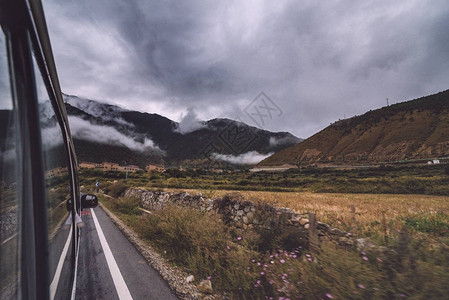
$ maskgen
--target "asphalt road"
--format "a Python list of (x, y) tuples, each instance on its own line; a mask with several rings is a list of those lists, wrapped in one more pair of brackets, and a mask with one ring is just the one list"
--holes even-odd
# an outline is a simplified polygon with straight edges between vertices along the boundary
[(119, 299), (178, 299), (156, 270), (149, 266), (146, 260), (133, 246), (113, 223), (101, 208), (97, 208), (83, 211), (82, 218), (85, 225), (81, 229), (76, 296), (76, 299), (106, 299), (110, 300)]

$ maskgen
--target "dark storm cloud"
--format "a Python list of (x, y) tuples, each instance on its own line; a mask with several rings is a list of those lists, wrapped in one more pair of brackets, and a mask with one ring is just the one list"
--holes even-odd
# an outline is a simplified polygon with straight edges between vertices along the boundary
[(385, 98), (389, 98), (391, 103), (410, 99), (447, 89), (449, 74), (449, 8), (444, 1), (423, 2), (357, 1), (320, 2), (316, 1), (183, 1), (91, 0), (65, 1), (48, 0), (44, 3), (63, 89), (68, 93), (106, 100), (133, 109), (155, 112), (179, 120), (189, 107), (195, 107), (200, 119), (219, 117), (239, 118), (253, 125), (244, 110), (262, 90), (282, 109), (282, 116), (266, 121), (266, 129), (289, 131), (301, 137), (307, 137), (339, 118), (348, 117), (385, 105)]

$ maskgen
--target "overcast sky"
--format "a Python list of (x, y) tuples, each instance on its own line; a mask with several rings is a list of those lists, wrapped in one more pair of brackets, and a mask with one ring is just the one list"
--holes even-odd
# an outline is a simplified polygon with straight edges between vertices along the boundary
[[(128, 109), (158, 113), (180, 122), (189, 111), (203, 120), (219, 117), (236, 119), (274, 131), (288, 131), (299, 137), (308, 137), (335, 121), (387, 105), (386, 98), (392, 103), (411, 99), (449, 89), (449, 6), (446, 1), (308, 1), (288, 0), (266, 1), (253, 0), (223, 1), (197, 0), (193, 1), (97, 0), (43, 0), (60, 79), (64, 92), (119, 105)], [(265, 99), (267, 111), (259, 98), (253, 101), (262, 91), (272, 101)], [(267, 117), (252, 115), (256, 110)]]

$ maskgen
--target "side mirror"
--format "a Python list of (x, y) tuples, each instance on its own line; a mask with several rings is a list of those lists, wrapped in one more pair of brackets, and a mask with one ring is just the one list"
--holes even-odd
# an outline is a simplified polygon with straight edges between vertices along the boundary
[(97, 196), (89, 194), (84, 194), (82, 195), (81, 196), (81, 205), (82, 209), (87, 208), (93, 208), (97, 207), (98, 203), (98, 200)]

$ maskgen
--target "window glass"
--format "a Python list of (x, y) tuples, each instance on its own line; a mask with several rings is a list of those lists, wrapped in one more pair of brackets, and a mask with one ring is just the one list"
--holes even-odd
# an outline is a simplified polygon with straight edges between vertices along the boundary
[(19, 217), (18, 184), (21, 184), (17, 179), (17, 157), (15, 117), (16, 112), (13, 108), (11, 94), (4, 35), (0, 33), (0, 299), (14, 299), (18, 297), (19, 253)]
[(67, 202), (70, 197), (70, 178), (68, 173), (67, 156), (65, 148), (63, 135), (40, 73), (36, 63), (35, 62), (36, 85), (38, 94), (39, 110), (45, 179), (46, 189), (47, 217), (48, 242), (49, 246), (49, 262), (50, 296), (56, 299), (67, 299), (71, 291), (71, 283), (74, 264), (73, 254), (72, 217), (67, 208)]

